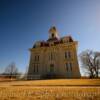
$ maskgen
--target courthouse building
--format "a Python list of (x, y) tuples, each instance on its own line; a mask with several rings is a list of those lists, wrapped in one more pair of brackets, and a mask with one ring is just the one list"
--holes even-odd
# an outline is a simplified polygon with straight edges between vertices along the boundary
[(51, 27), (48, 34), (49, 34), (49, 36), (48, 40), (44, 41), (37, 41), (30, 50), (30, 60), (29, 65), (28, 74), (27, 78), (30, 79), (35, 79), (52, 78), (79, 78), (80, 76), (79, 66), (77, 56), (77, 48), (78, 42), (73, 40), (74, 39), (70, 36), (60, 37), (59, 38), (57, 30), (55, 26), (54, 26), (52, 27)]

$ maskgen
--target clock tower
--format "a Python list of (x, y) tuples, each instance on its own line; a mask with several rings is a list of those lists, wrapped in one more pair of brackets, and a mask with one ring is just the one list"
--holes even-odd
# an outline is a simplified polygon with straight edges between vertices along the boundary
[(55, 26), (54, 26), (50, 28), (49, 33), (49, 39), (51, 39), (58, 38), (58, 34), (57, 30)]

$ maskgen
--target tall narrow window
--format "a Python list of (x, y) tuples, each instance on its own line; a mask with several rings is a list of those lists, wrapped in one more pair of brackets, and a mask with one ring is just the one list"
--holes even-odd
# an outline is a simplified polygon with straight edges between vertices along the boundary
[(67, 58), (67, 53), (65, 51), (65, 58)]
[(69, 62), (67, 63), (66, 64), (66, 70), (68, 71), (72, 71), (72, 64), (73, 63)]
[(35, 72), (36, 67), (34, 63), (34, 65), (33, 69), (34, 67), (33, 71)]
[(34, 59), (36, 62), (37, 57), (35, 55)]
[(66, 51), (65, 54), (65, 58), (67, 59), (71, 58), (71, 54), (70, 51)]
[(36, 55), (34, 58), (35, 61), (39, 61), (39, 55)]
[(69, 50), (68, 54), (68, 58), (71, 58), (71, 52)]
[(39, 54), (37, 57), (37, 58), (39, 62)]
[(33, 68), (34, 73), (37, 73), (38, 71), (38, 64), (34, 64), (34, 68), (33, 66), (34, 70)]
[(51, 61), (53, 58), (53, 56), (51, 52)]
[(66, 63), (66, 69), (68, 72), (68, 63)]
[(72, 63), (69, 63), (70, 70), (72, 71)]
[(52, 52), (49, 54), (49, 60), (53, 60), (54, 58), (54, 56)]
[(38, 63), (36, 67), (36, 72), (38, 72)]

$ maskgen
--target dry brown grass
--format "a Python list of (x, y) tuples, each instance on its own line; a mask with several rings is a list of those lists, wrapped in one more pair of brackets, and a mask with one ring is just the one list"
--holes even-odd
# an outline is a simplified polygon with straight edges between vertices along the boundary
[(0, 100), (100, 100), (100, 80), (98, 79), (91, 80), (89, 79), (56, 79), (54, 80), (43, 80), (27, 81), (19, 81), (5, 82), (1, 82), (0, 85)]
[(38, 80), (24, 81), (13, 81), (13, 80), (9, 82), (1, 82), (0, 85), (6, 85), (21, 86), (100, 86), (100, 79), (54, 79), (50, 80)]

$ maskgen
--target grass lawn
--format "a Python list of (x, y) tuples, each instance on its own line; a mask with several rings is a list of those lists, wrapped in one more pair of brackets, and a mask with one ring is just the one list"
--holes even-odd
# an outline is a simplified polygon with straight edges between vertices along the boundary
[(20, 81), (3, 82), (0, 82), (0, 100), (68, 100), (66, 99), (73, 100), (100, 100), (100, 79), (54, 79), (52, 80), (42, 80)]

